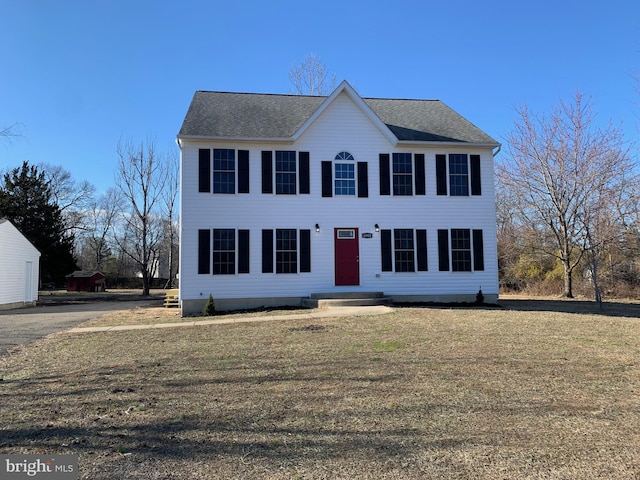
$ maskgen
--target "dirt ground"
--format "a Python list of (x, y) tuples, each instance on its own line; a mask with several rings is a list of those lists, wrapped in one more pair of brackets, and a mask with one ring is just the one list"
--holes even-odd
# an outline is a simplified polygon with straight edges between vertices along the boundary
[[(84, 334), (57, 333), (0, 359), (0, 453), (78, 453), (82, 479), (397, 479), (478, 479), (513, 478), (544, 479), (640, 478), (640, 364), (640, 324), (637, 303), (607, 304), (601, 313), (590, 303), (507, 299), (503, 308), (399, 307), (386, 316), (300, 320)], [(157, 308), (139, 309), (139, 319), (160, 314)]]

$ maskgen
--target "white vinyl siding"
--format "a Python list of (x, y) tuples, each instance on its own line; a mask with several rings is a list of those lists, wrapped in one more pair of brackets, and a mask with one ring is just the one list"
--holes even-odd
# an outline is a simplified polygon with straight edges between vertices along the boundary
[[(200, 299), (211, 294), (216, 298), (239, 298), (307, 296), (313, 292), (347, 291), (381, 291), (388, 295), (455, 294), (476, 294), (480, 286), (485, 294), (498, 294), (495, 208), (493, 185), (493, 156), (490, 148), (457, 147), (449, 152), (440, 145), (414, 144), (405, 146), (391, 145), (388, 140), (346, 93), (342, 93), (293, 143), (188, 140), (183, 140), (182, 157), (180, 285), (182, 299)], [(197, 238), (199, 229), (222, 229), (227, 228), (250, 230), (251, 252), (249, 273), (244, 275), (197, 275)], [(214, 148), (246, 149), (250, 153), (250, 195), (198, 195), (198, 148)], [(282, 229), (310, 230), (311, 273), (281, 274), (262, 274), (262, 230)], [(261, 158), (264, 150), (309, 152), (310, 195), (262, 195)], [(463, 277), (438, 270), (438, 229), (462, 228), (483, 230), (485, 270)], [(427, 231), (428, 271), (382, 272), (380, 234), (373, 228), (377, 223), (381, 229), (423, 229)], [(378, 155), (382, 152), (425, 154), (426, 195), (398, 196), (380, 196)], [(450, 153), (476, 154), (481, 156), (482, 195), (453, 197), (436, 195), (435, 155)], [(357, 161), (368, 163), (368, 197), (360, 198), (354, 195), (335, 195), (322, 198), (322, 161), (333, 161), (338, 153), (348, 151)], [(360, 285), (356, 287), (336, 287), (334, 272), (334, 228), (358, 228)], [(372, 233), (371, 238), (363, 237), (364, 233)]]

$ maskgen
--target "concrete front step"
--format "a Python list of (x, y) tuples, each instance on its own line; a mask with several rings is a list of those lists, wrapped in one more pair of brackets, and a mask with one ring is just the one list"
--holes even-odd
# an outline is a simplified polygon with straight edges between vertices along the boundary
[(390, 297), (385, 297), (383, 292), (340, 292), (338, 293), (321, 293), (313, 294), (307, 299), (302, 299), (302, 306), (309, 308), (322, 308), (342, 306), (366, 306), (389, 305), (393, 302)]
[(375, 298), (379, 298), (384, 297), (384, 292), (326, 292), (324, 293), (312, 293), (310, 296), (311, 299), (358, 299)]

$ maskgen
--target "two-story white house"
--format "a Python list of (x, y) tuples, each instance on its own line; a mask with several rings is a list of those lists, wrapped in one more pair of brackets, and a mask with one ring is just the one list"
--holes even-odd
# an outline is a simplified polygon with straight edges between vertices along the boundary
[(181, 153), (180, 297), (184, 314), (200, 312), (210, 293), (218, 310), (281, 305), (299, 305), (313, 294), (382, 292), (396, 302), (474, 302), (480, 289), (486, 302), (497, 302), (498, 286), (494, 184), (494, 151), (500, 147), (496, 141), (440, 101), (363, 98), (345, 81), (328, 97), (196, 91), (177, 138)]

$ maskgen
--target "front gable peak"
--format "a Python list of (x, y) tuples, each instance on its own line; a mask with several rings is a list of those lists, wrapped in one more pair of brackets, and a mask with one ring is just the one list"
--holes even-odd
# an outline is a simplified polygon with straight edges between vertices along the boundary
[(378, 129), (389, 141), (393, 145), (398, 144), (398, 139), (385, 123), (374, 112), (347, 81), (343, 80), (333, 92), (324, 101), (317, 109), (302, 125), (293, 135), (293, 141), (297, 140), (334, 102), (339, 95), (345, 93), (362, 112)]

